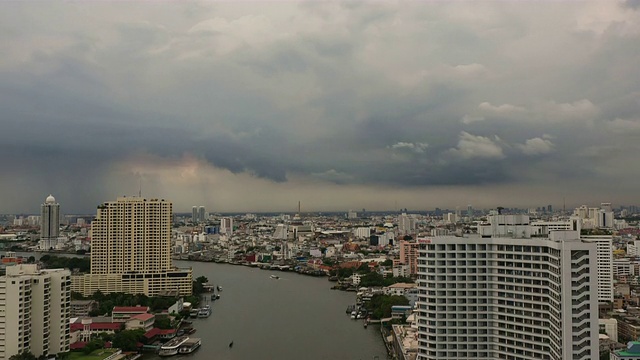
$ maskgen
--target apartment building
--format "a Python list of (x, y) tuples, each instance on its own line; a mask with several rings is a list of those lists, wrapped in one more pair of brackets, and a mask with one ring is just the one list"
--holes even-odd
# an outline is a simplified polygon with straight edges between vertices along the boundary
[(612, 235), (581, 235), (580, 238), (582, 241), (596, 244), (597, 269), (598, 279), (598, 301), (603, 302), (612, 302), (614, 298), (613, 279), (613, 254)]
[(69, 351), (70, 337), (69, 323), (70, 315), (70, 271), (63, 269), (52, 269), (42, 270), (35, 264), (22, 264), (7, 267), (5, 276), (0, 277), (0, 358), (5, 359), (28, 350), (37, 357), (57, 354)]
[(411, 242), (402, 240), (399, 244), (400, 250), (400, 263), (408, 266), (410, 275), (414, 275), (417, 274), (418, 268), (418, 254), (419, 242)]
[(596, 244), (580, 240), (577, 231), (552, 232), (548, 238), (531, 238), (527, 215), (491, 215), (489, 224), (481, 224), (481, 236), (465, 237), (439, 237), (420, 239), (418, 268), (418, 317), (419, 347), (418, 360), (445, 359), (468, 360), (474, 359), (547, 360), (585, 360), (598, 358), (598, 317)]
[(123, 292), (136, 294), (140, 293), (150, 296), (157, 296), (169, 291), (176, 291), (181, 295), (190, 295), (192, 291), (192, 269), (175, 269), (172, 263), (171, 235), (172, 203), (163, 199), (147, 199), (139, 197), (121, 197), (114, 201), (104, 203), (98, 207), (97, 216), (91, 225), (91, 274), (72, 276), (72, 290), (87, 296), (98, 290), (104, 293)]

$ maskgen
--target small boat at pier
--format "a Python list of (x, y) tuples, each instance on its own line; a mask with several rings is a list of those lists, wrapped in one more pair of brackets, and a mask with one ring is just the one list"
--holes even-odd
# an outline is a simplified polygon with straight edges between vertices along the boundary
[(179, 349), (183, 345), (189, 340), (189, 336), (181, 336), (170, 340), (159, 348), (158, 355), (164, 357), (172, 356), (178, 354)]
[(183, 344), (178, 350), (179, 354), (189, 354), (193, 352), (198, 349), (201, 345), (201, 339), (199, 338), (191, 338)]
[(210, 305), (206, 305), (205, 307), (200, 309), (197, 315), (198, 318), (205, 318), (210, 316), (212, 312), (211, 306)]

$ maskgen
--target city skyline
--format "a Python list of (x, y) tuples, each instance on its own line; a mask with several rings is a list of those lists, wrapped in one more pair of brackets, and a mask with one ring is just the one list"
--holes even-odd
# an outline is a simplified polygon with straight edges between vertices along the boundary
[(157, 3), (2, 3), (0, 43), (0, 143), (5, 169), (0, 176), (0, 213), (36, 213), (44, 197), (53, 193), (67, 213), (92, 213), (103, 200), (142, 192), (143, 196), (171, 199), (177, 212), (188, 212), (195, 203), (212, 212), (257, 211), (294, 211), (299, 200), (305, 211), (456, 208), (472, 204), (474, 209), (552, 204), (555, 209), (598, 203), (639, 204), (635, 181), (640, 172), (633, 164), (640, 145), (640, 73), (635, 70), (640, 51), (640, 8), (635, 1), (553, 3), (403, 3), (377, 2), (364, 4), (320, 2)]

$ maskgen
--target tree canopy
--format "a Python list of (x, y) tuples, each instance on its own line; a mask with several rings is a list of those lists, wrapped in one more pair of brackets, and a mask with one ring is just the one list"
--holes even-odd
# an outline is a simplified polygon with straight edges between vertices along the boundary
[(37, 360), (37, 357), (30, 352), (28, 351), (21, 353), (10, 357), (9, 360)]
[(72, 270), (77, 270), (82, 273), (88, 273), (90, 270), (90, 257), (66, 257), (52, 256), (47, 254), (43, 256), (38, 260), (47, 268), (66, 268)]
[(138, 348), (137, 344), (143, 339), (144, 335), (144, 330), (140, 329), (134, 330), (123, 330), (115, 334), (113, 339), (112, 346), (116, 348), (122, 349), (124, 351), (134, 351)]
[(409, 305), (409, 301), (406, 297), (402, 296), (388, 295), (382, 295), (378, 294), (373, 296), (369, 302), (365, 306), (371, 314), (372, 318), (377, 319), (387, 318), (391, 316), (392, 306), (401, 305)]

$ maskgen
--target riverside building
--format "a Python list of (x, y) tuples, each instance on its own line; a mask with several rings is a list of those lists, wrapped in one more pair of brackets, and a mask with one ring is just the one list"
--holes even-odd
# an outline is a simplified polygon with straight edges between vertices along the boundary
[(6, 267), (6, 275), (0, 277), (0, 359), (7, 359), (14, 355), (28, 351), (37, 357), (60, 354), (69, 351), (70, 339), (70, 271), (65, 269), (41, 269), (35, 264), (22, 264)]
[(189, 296), (192, 292), (192, 270), (173, 268), (171, 256), (171, 233), (172, 203), (162, 199), (147, 199), (139, 197), (119, 197), (117, 201), (107, 202), (99, 206), (96, 219), (91, 223), (91, 270), (90, 274), (72, 276), (72, 290), (87, 296), (99, 290), (104, 293), (121, 292), (151, 296), (161, 295), (170, 292)]
[(420, 239), (418, 270), (419, 299), (418, 303), (419, 359), (425, 360), (440, 359), (581, 360), (598, 359), (598, 294), (596, 244), (580, 240), (578, 231), (559, 231), (550, 233), (549, 238), (531, 238), (528, 215), (489, 215), (490, 224), (479, 225), (479, 235), (466, 237), (449, 236)]

